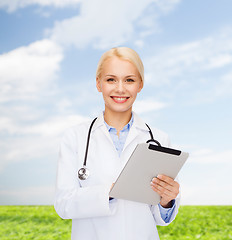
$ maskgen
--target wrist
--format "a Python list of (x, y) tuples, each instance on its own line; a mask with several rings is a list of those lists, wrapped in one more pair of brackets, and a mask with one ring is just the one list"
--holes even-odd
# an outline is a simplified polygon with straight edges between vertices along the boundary
[(163, 208), (172, 208), (175, 202), (175, 200), (172, 200), (168, 202), (166, 201), (162, 201), (161, 199), (160, 204)]

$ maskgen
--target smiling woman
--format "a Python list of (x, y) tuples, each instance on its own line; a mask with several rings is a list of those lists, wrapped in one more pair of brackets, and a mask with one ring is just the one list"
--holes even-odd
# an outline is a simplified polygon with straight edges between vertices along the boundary
[[(118, 175), (122, 170), (137, 144), (144, 142), (150, 137), (149, 130), (146, 125), (132, 109), (138, 93), (142, 90), (144, 81), (144, 73), (142, 61), (134, 50), (124, 47), (111, 49), (103, 54), (99, 62), (96, 75), (96, 87), (102, 94), (105, 105), (104, 111), (92, 123), (86, 122), (67, 130), (62, 140), (60, 150), (60, 158), (58, 164), (55, 208), (60, 217), (66, 219), (72, 219), (72, 239), (77, 240), (81, 239), (92, 240), (98, 239), (125, 240), (129, 239), (140, 240), (159, 239), (156, 225), (168, 225), (175, 217), (178, 211), (179, 203), (179, 184), (171, 178), (164, 175), (159, 175), (152, 180), (150, 188), (161, 196), (160, 204), (156, 205), (151, 205), (118, 199), (109, 198), (109, 193)], [(156, 140), (164, 146), (169, 146), (169, 140), (167, 135), (157, 129), (153, 129)]]
[[(118, 135), (123, 128), (131, 117), (132, 106), (136, 98), (137, 94), (141, 91), (142, 87), (142, 81), (136, 68), (133, 64), (128, 61), (119, 59), (118, 57), (113, 57), (104, 62), (102, 72), (98, 78), (97, 76), (97, 88), (99, 92), (102, 92), (105, 104), (105, 112), (104, 116), (106, 123), (107, 121), (109, 125), (113, 125), (111, 121), (114, 121), (117, 116), (121, 119), (118, 123)], [(121, 117), (123, 112), (124, 115), (129, 117), (129, 119), (125, 118), (125, 122)], [(114, 116), (112, 119), (112, 114)]]
[[(97, 68), (96, 75), (96, 84), (98, 91), (102, 93), (105, 104), (105, 108), (104, 117), (105, 121), (110, 125), (117, 125), (117, 134), (119, 137), (119, 133), (128, 122), (131, 117), (132, 106), (138, 94), (141, 90), (143, 86), (144, 76), (144, 71), (143, 64), (140, 58), (137, 53), (133, 50), (129, 48), (125, 47), (111, 49), (102, 55)], [(129, 116), (123, 120), (121, 112), (125, 112), (124, 116)], [(113, 114), (113, 117), (109, 116)], [(110, 122), (114, 120), (114, 123)]]

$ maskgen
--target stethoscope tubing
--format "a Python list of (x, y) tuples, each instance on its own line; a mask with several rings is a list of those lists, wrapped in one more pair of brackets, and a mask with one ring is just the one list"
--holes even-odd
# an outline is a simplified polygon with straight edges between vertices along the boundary
[[(90, 173), (86, 166), (87, 166), (87, 161), (88, 151), (90, 139), (91, 131), (94, 124), (97, 119), (97, 116), (91, 123), (91, 125), (90, 125), (87, 138), (86, 147), (85, 155), (83, 164), (82, 168), (79, 169), (77, 173), (79, 179), (81, 180), (85, 180), (89, 177)], [(149, 130), (149, 132), (151, 139), (150, 139), (145, 143), (154, 142), (159, 146), (161, 146), (161, 145), (158, 141), (154, 139), (152, 132), (149, 126), (146, 124)]]
[(90, 127), (89, 128), (87, 140), (86, 147), (85, 155), (84, 160), (83, 166), (86, 166), (87, 160), (88, 151), (90, 139), (91, 131), (95, 121), (97, 120), (97, 116), (91, 123)]

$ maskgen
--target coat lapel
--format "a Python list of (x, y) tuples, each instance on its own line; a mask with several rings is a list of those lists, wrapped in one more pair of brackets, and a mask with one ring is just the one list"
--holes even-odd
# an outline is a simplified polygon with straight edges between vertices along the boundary
[(93, 126), (92, 131), (93, 133), (96, 129), (100, 128), (103, 132), (104, 134), (107, 138), (112, 144), (113, 146), (113, 142), (111, 137), (104, 122), (104, 116), (102, 111), (101, 115), (100, 113), (96, 121)]
[(134, 125), (135, 124), (133, 124), (128, 134), (126, 141), (124, 145), (123, 150), (123, 152), (125, 148), (135, 140), (139, 133), (138, 132), (138, 131)]
[(148, 129), (146, 125), (143, 121), (137, 114), (133, 112), (134, 118), (134, 120), (133, 125), (132, 125), (127, 137), (126, 141), (124, 145), (123, 152), (124, 150), (129, 145), (138, 137), (141, 132), (141, 130), (144, 131), (148, 131)]

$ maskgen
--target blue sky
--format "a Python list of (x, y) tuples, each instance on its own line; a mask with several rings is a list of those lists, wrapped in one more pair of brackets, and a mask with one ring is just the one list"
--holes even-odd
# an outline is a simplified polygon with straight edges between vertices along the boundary
[(182, 204), (209, 205), (232, 203), (232, 180), (231, 176), (232, 162), (231, 126), (232, 118), (231, 104), (232, 96), (232, 19), (231, 14), (232, 2), (228, 0), (216, 1), (147, 0), (143, 1), (73, 0), (16, 0), (12, 1), (0, 0), (0, 166), (0, 204), (53, 204), (59, 141), (62, 134), (65, 129), (87, 119), (94, 118), (104, 107), (102, 98), (95, 88), (95, 72), (98, 60), (103, 52), (114, 46), (127, 46), (133, 48), (140, 54), (145, 66), (145, 85), (133, 109), (150, 125), (167, 132), (170, 136), (173, 147), (179, 148), (190, 153), (190, 157), (180, 174), (182, 194)]

